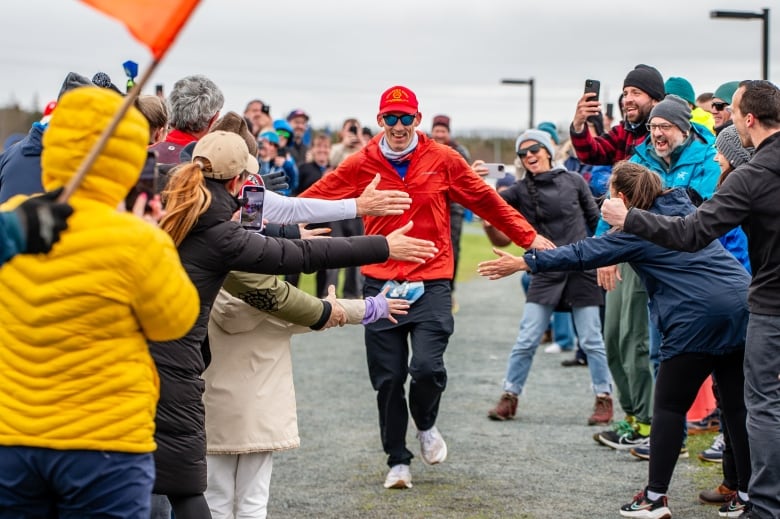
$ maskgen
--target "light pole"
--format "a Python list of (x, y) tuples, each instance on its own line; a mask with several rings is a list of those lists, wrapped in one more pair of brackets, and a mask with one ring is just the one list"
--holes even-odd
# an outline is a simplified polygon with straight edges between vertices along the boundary
[(535, 93), (534, 78), (530, 78), (528, 79), (502, 79), (500, 84), (515, 85), (529, 85), (530, 89), (530, 93), (529, 102), (530, 106), (529, 113), (529, 129), (534, 128), (534, 105)]
[(762, 72), (764, 81), (768, 79), (768, 65), (769, 61), (768, 57), (769, 47), (768, 43), (769, 35), (769, 8), (763, 8), (761, 13), (745, 11), (728, 11), (716, 10), (710, 12), (710, 18), (747, 19), (761, 19), (763, 27), (762, 50)]

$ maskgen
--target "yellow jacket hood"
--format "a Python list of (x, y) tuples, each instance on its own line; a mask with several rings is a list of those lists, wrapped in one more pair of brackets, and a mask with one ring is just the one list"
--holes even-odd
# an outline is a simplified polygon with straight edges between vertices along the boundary
[[(81, 87), (64, 94), (53, 113), (48, 129), (44, 134), (41, 161), (43, 186), (47, 192), (64, 185), (72, 178), (119, 108), (123, 100), (121, 96), (109, 90), (96, 87)], [(130, 189), (137, 181), (146, 158), (149, 132), (147, 120), (132, 106), (121, 119), (114, 132), (88, 172), (72, 197), (96, 200), (114, 207), (125, 198)]]

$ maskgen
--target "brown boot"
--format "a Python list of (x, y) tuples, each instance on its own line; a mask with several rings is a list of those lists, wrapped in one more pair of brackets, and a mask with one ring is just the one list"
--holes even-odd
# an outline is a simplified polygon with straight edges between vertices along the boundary
[(495, 408), (491, 409), (488, 413), (488, 417), (493, 420), (502, 421), (513, 419), (516, 413), (518, 399), (516, 394), (508, 392), (504, 392)]
[(613, 416), (613, 403), (611, 398), (608, 394), (604, 396), (597, 396), (595, 401), (593, 414), (588, 418), (588, 425), (605, 425), (611, 423)]
[(722, 484), (712, 490), (704, 490), (699, 495), (700, 502), (707, 504), (712, 504), (721, 505), (725, 503), (729, 503), (736, 495), (736, 490), (733, 490)]

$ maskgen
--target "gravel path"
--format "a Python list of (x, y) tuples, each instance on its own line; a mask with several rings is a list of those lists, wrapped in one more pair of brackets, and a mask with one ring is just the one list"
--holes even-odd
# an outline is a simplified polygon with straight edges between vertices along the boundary
[[(438, 425), (449, 445), (448, 461), (430, 468), (416, 457), (412, 464), (413, 490), (386, 490), (381, 486), (387, 469), (378, 434), (375, 394), (368, 381), (361, 327), (357, 326), (294, 337), (293, 345), (296, 387), (302, 448), (276, 454), (269, 507), (269, 518), (504, 518), (619, 517), (617, 509), (646, 484), (647, 463), (597, 444), (590, 438), (600, 428), (585, 425), (593, 404), (587, 368), (562, 368), (559, 362), (570, 354), (545, 354), (540, 348), (514, 422), (490, 422), (485, 415), (500, 395), (507, 356), (514, 341), (523, 303), (517, 276), (497, 281), (478, 279), (460, 284), (457, 293), (460, 309), (456, 316), (456, 329), (445, 357), (450, 380), (442, 401)], [(697, 519), (717, 517), (717, 508), (698, 504), (696, 497), (702, 486), (701, 463), (693, 456), (678, 463), (670, 491), (670, 506), (675, 518)], [(407, 442), (414, 453), (420, 452), (411, 423)], [(711, 470), (703, 479), (705, 487), (718, 483)]]

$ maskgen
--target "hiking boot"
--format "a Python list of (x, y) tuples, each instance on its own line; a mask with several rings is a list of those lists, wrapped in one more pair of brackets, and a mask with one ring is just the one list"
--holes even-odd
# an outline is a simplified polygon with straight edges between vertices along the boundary
[(515, 416), (517, 408), (518, 399), (517, 395), (509, 392), (504, 392), (501, 396), (499, 401), (495, 407), (488, 412), (488, 417), (493, 420), (502, 421), (513, 419)]
[(619, 427), (599, 433), (598, 440), (602, 444), (617, 450), (628, 450), (634, 447), (640, 446), (649, 442), (649, 437), (639, 433), (635, 427), (627, 422), (619, 422)]
[(388, 473), (383, 486), (388, 489), (403, 489), (412, 488), (410, 469), (409, 465), (401, 464), (393, 466)]
[(700, 460), (707, 462), (722, 463), (723, 450), (725, 449), (725, 443), (723, 434), (719, 434), (714, 437), (712, 445), (707, 449), (698, 454)]
[(720, 411), (716, 408), (712, 413), (700, 420), (696, 421), (687, 421), (688, 434), (693, 435), (711, 432), (717, 432), (720, 428)]
[(566, 367), (587, 367), (587, 360), (575, 357), (574, 358), (561, 361), (561, 366)]
[[(633, 447), (629, 451), (632, 455), (642, 460), (650, 460), (650, 445), (649, 440), (647, 443)], [(678, 459), (685, 459), (689, 458), (689, 452), (686, 446), (684, 444), (680, 450), (679, 454)]]
[(603, 396), (597, 396), (595, 401), (593, 414), (588, 418), (588, 425), (606, 425), (612, 422), (613, 414), (613, 403), (610, 395), (605, 395)]
[(699, 493), (699, 501), (706, 504), (715, 504), (720, 505), (731, 502), (737, 494), (737, 491), (731, 489), (723, 484), (721, 484), (713, 490), (705, 490)]
[(730, 502), (723, 504), (719, 509), (719, 517), (738, 517), (743, 516), (743, 513), (749, 510), (750, 506), (748, 502), (743, 501), (737, 493)]
[(417, 431), (417, 437), (420, 442), (421, 456), (424, 462), (429, 465), (433, 465), (445, 461), (447, 454), (447, 446), (443, 438), (436, 427), (434, 426), (425, 431)]
[(543, 335), (540, 341), (540, 344), (545, 344), (553, 342), (552, 331), (548, 328), (543, 334)]
[(655, 501), (651, 501), (647, 496), (646, 488), (634, 496), (633, 501), (620, 507), (620, 515), (624, 517), (630, 517), (644, 519), (671, 519), (671, 512), (667, 505), (667, 500), (666, 496), (662, 496)]

